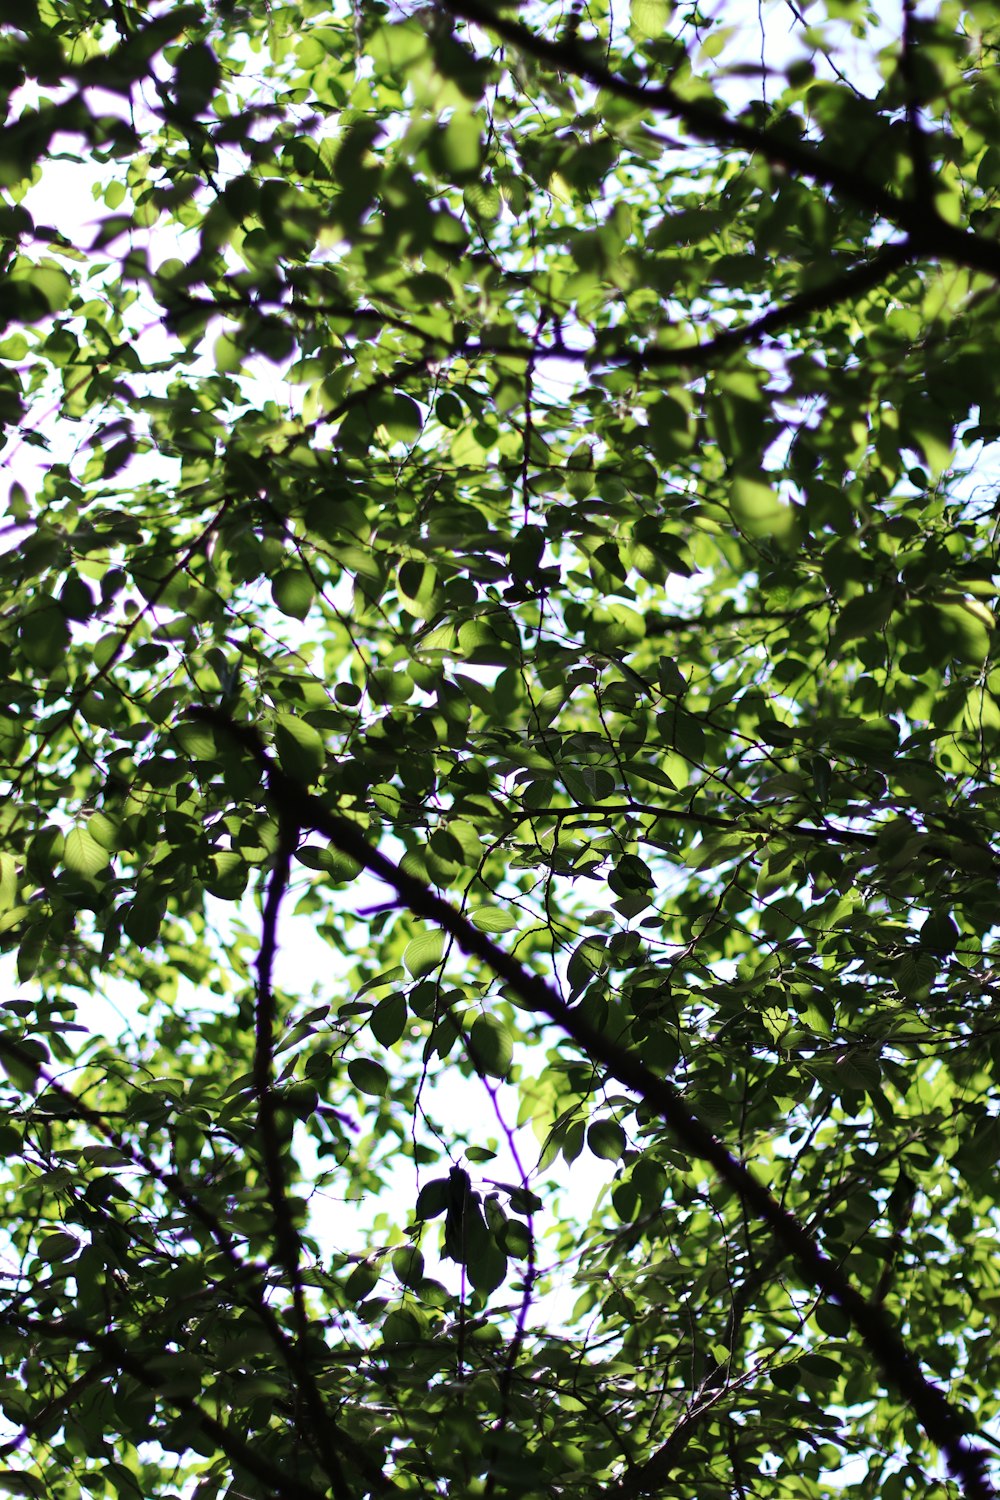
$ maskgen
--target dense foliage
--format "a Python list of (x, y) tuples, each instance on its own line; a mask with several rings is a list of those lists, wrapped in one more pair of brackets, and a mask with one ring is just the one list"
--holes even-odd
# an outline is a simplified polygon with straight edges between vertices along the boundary
[[(991, 662), (999, 510), (990, 448), (1000, 436), (1000, 30), (993, 1), (702, 5), (695, 0), (506, 5), (258, 0), (22, 0), (0, 5), (1, 395), (9, 492), (0, 558), (0, 941), (11, 975), (2, 1010), (1, 1485), (15, 1495), (357, 1500), (370, 1496), (985, 1497), (1000, 1408), (998, 877), (1000, 672)], [(572, 1185), (589, 1160), (608, 1175), (596, 1204)], [(80, 224), (59, 197), (75, 181), (95, 200)], [(95, 996), (114, 1000), (123, 1025), (98, 1024)]]

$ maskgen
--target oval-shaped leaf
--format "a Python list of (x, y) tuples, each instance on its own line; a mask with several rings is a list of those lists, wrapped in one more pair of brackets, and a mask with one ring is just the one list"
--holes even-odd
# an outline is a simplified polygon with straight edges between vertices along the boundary
[(283, 771), (294, 780), (309, 786), (316, 778), (325, 763), (325, 747), (322, 735), (314, 726), (290, 713), (281, 713), (275, 718), (274, 743), (278, 761)]
[(290, 568), (277, 575), (272, 584), (271, 591), (273, 602), (283, 614), (303, 621), (308, 614), (314, 600), (314, 587), (310, 575), (302, 568)]
[(66, 1261), (79, 1252), (80, 1248), (80, 1243), (75, 1236), (66, 1232), (56, 1231), (43, 1237), (38, 1247), (38, 1258), (47, 1263), (57, 1263)]
[(354, 1059), (348, 1065), (348, 1075), (356, 1087), (365, 1094), (381, 1097), (388, 1093), (389, 1077), (385, 1068), (375, 1060), (363, 1057)]
[(95, 839), (86, 826), (76, 826), (67, 834), (64, 848), (63, 861), (67, 869), (90, 880), (108, 866), (111, 856), (107, 849)]
[(509, 1072), (513, 1054), (513, 1040), (510, 1030), (501, 1022), (491, 1016), (480, 1016), (473, 1024), (469, 1039), (470, 1053), (477, 1068), (488, 1076), (502, 1078)]
[(424, 1258), (420, 1250), (414, 1246), (408, 1245), (394, 1251), (391, 1260), (392, 1268), (394, 1273), (403, 1286), (413, 1288), (418, 1286), (424, 1275)]
[(375, 1008), (368, 1023), (375, 1038), (382, 1046), (393, 1046), (403, 1035), (407, 1020), (407, 1008), (405, 996), (401, 993), (395, 993), (382, 1000)]
[(402, 955), (404, 964), (413, 978), (419, 978), (433, 971), (440, 965), (445, 950), (445, 935), (440, 929), (430, 929), (416, 936), (407, 946)]
[(449, 1182), (447, 1178), (437, 1178), (425, 1183), (418, 1194), (415, 1210), (416, 1219), (424, 1220), (435, 1218), (446, 1211), (450, 1203)]
[(625, 1150), (627, 1142), (624, 1130), (617, 1122), (609, 1119), (593, 1122), (587, 1132), (587, 1142), (591, 1151), (596, 1157), (606, 1160), (620, 1160)]
[(515, 919), (508, 911), (491, 908), (482, 908), (471, 913), (472, 924), (479, 930), (487, 933), (496, 934), (507, 932), (515, 928), (517, 924)]

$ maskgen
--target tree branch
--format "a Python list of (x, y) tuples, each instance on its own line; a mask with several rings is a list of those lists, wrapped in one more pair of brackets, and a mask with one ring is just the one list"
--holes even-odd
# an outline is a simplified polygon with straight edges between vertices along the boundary
[(771, 164), (821, 184), (907, 232), (912, 253), (953, 262), (1000, 279), (1000, 243), (946, 222), (932, 205), (891, 193), (855, 168), (842, 166), (820, 147), (777, 128), (766, 129), (732, 118), (714, 104), (682, 97), (668, 85), (634, 83), (613, 72), (573, 39), (551, 40), (538, 35), (518, 21), (499, 14), (480, 0), (439, 0), (447, 12), (475, 23), (557, 70), (580, 77), (601, 90), (680, 120), (696, 139), (720, 148), (733, 148), (758, 155)]
[(582, 44), (564, 37), (556, 41), (540, 36), (519, 21), (498, 13), (480, 0), (441, 0), (444, 9), (493, 33), (556, 70), (582, 78), (603, 91), (681, 121), (693, 137), (708, 144), (758, 154), (770, 163), (819, 182), (893, 223), (908, 223), (911, 210), (905, 201), (855, 169), (841, 165), (813, 145), (789, 133), (754, 126), (725, 114), (716, 104), (683, 97), (668, 84), (634, 83), (611, 70)]
[(875, 847), (878, 841), (878, 835), (858, 831), (793, 823), (765, 822), (750, 824), (708, 813), (662, 807), (630, 799), (630, 802), (609, 805), (578, 803), (565, 808), (540, 806), (517, 815), (514, 821), (520, 822), (547, 817), (558, 819), (584, 814), (606, 816), (616, 814), (640, 814), (691, 825), (697, 828), (704, 827), (742, 834), (748, 837), (763, 835), (768, 838), (777, 836), (798, 837), (816, 842), (845, 844), (864, 847)]
[(291, 1367), (310, 1418), (309, 1433), (338, 1500), (348, 1500), (350, 1492), (339, 1455), (330, 1438), (332, 1426), (309, 1366), (308, 1338), (309, 1322), (301, 1273), (301, 1242), (287, 1194), (273, 1078), (273, 1060), (276, 1017), (272, 978), (277, 945), (277, 924), (283, 897), (290, 879), (291, 861), (300, 834), (296, 823), (283, 815), (279, 820), (278, 841), (263, 910), (262, 933), (257, 965), (258, 981), (255, 1013), (254, 1090), (257, 1101), (257, 1124), (267, 1194), (273, 1220), (275, 1251), (291, 1291), (297, 1336), (288, 1349)]
[(809, 1284), (843, 1307), (860, 1339), (944, 1455), (969, 1500), (994, 1500), (995, 1492), (986, 1475), (985, 1454), (969, 1441), (969, 1420), (926, 1376), (881, 1307), (871, 1305), (800, 1223), (725, 1146), (690, 1109), (677, 1088), (565, 1002), (550, 984), (492, 941), (431, 888), (370, 845), (360, 828), (332, 810), (279, 768), (253, 727), (236, 723), (222, 710), (201, 706), (190, 713), (242, 747), (262, 771), (272, 800), (281, 815), (326, 837), (336, 848), (393, 888), (414, 914), (443, 928), (466, 954), (482, 961), (531, 1010), (556, 1024), (595, 1061), (659, 1115), (689, 1154), (711, 1165), (722, 1179), (769, 1228)]
[(273, 1061), (275, 1021), (275, 1002), (272, 983), (273, 963), (277, 948), (277, 923), (282, 901), (290, 876), (291, 859), (297, 843), (298, 830), (295, 824), (283, 818), (279, 820), (278, 842), (263, 909), (262, 932), (257, 964), (258, 977), (255, 1016), (255, 1043), (253, 1073), (254, 1090), (257, 1100), (257, 1123), (267, 1193), (274, 1224), (275, 1249), (291, 1290), (300, 1346), (304, 1346), (309, 1325), (300, 1273), (301, 1244), (287, 1197), (281, 1148), (277, 1125), (277, 1101), (273, 1084)]
[(899, 66), (906, 98), (905, 106), (913, 179), (913, 198), (923, 214), (933, 214), (933, 177), (926, 137), (919, 117), (919, 87), (916, 69), (916, 10), (914, 0), (903, 0), (903, 23)]
[[(407, 332), (423, 340), (428, 349), (427, 356), (398, 367), (363, 390), (352, 392), (320, 420), (331, 422), (382, 389), (412, 373), (423, 373), (431, 363), (458, 356), (471, 360), (499, 356), (526, 361), (530, 373), (538, 362), (551, 359), (586, 365), (619, 365), (638, 371), (671, 368), (701, 368), (725, 356), (803, 322), (806, 318), (870, 291), (915, 255), (906, 240), (883, 247), (867, 260), (850, 267), (816, 287), (801, 291), (749, 322), (726, 329), (706, 340), (674, 346), (652, 345), (638, 351), (619, 341), (581, 350), (566, 345), (561, 339), (552, 343), (509, 341), (489, 337), (452, 342), (408, 325)], [(290, 305), (276, 300), (274, 317), (281, 311), (350, 318), (402, 327), (401, 321), (367, 309), (349, 310), (338, 305), (319, 303)], [(234, 310), (234, 300), (185, 298), (185, 302), (211, 313)], [(243, 311), (257, 311), (246, 304)]]

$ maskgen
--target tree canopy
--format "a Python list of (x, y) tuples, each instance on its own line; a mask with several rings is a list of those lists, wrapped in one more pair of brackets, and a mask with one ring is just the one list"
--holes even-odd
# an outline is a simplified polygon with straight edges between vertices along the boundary
[[(987, 1497), (1000, 1441), (998, 991), (1000, 668), (994, 666), (1000, 281), (1000, 29), (993, 0), (559, 3), (23, 0), (0, 5), (0, 386), (7, 496), (0, 551), (0, 947), (9, 966), (1, 1017), (0, 1489), (55, 1500), (360, 1500), (371, 1497)], [(327, 955), (318, 974), (290, 960), (304, 928)], [(595, 1204), (571, 1188), (589, 1159), (607, 1171)], [(94, 198), (79, 224), (59, 196), (74, 182)], [(100, 996), (125, 1009), (120, 1029), (95, 1022)]]

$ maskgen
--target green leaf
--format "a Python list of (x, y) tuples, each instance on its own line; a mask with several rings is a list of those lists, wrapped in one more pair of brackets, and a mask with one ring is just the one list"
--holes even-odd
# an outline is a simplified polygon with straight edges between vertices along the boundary
[(935, 954), (946, 955), (953, 952), (959, 944), (959, 930), (949, 913), (944, 910), (928, 914), (920, 929), (920, 942), (922, 947)]
[(508, 911), (503, 911), (496, 909), (481, 908), (471, 913), (470, 919), (472, 923), (478, 930), (492, 934), (498, 934), (513, 930), (517, 926), (516, 918)]
[(184, 48), (178, 56), (175, 65), (174, 92), (177, 103), (184, 113), (193, 116), (200, 114), (208, 107), (220, 78), (219, 64), (211, 48), (202, 42)]
[(406, 1246), (393, 1252), (391, 1263), (394, 1274), (403, 1286), (413, 1288), (418, 1287), (424, 1275), (424, 1257), (415, 1246)]
[(128, 1468), (123, 1464), (116, 1461), (110, 1461), (104, 1465), (103, 1473), (105, 1477), (114, 1487), (117, 1494), (127, 1500), (143, 1500), (143, 1489), (138, 1477)]
[(943, 645), (948, 655), (980, 666), (990, 655), (993, 626), (990, 612), (974, 601), (958, 603), (935, 603), (932, 607), (932, 628), (935, 640)]
[(289, 713), (280, 713), (275, 717), (274, 743), (277, 760), (282, 770), (295, 781), (307, 786), (316, 780), (325, 763), (326, 749), (322, 735), (309, 723)]
[(470, 1054), (477, 1068), (488, 1076), (504, 1079), (509, 1071), (513, 1055), (513, 1037), (509, 1028), (495, 1018), (488, 1016), (480, 1016), (474, 1022), (469, 1035)]
[(428, 618), (436, 612), (439, 595), (437, 574), (433, 567), (424, 563), (406, 562), (399, 568), (398, 579), (400, 600), (406, 612), (418, 618)]
[(407, 1022), (407, 1009), (405, 996), (398, 992), (381, 1000), (375, 1008), (369, 1022), (374, 1037), (382, 1045), (388, 1047), (394, 1046), (404, 1034)]
[(79, 1253), (81, 1246), (77, 1238), (71, 1234), (64, 1232), (54, 1232), (43, 1237), (38, 1246), (38, 1256), (41, 1261), (49, 1263), (59, 1263), (67, 1261)]
[(32, 320), (50, 314), (62, 311), (69, 303), (72, 291), (72, 282), (65, 269), (49, 261), (33, 264), (19, 258), (14, 261), (9, 273), (11, 285), (22, 292), (21, 304), (22, 316)]
[(272, 583), (271, 596), (278, 609), (287, 616), (301, 620), (306, 618), (312, 606), (315, 592), (311, 576), (302, 568), (290, 567), (277, 574)]
[(355, 1302), (363, 1301), (377, 1286), (379, 1278), (379, 1271), (377, 1265), (363, 1260), (353, 1270), (347, 1278), (343, 1286), (344, 1294), (348, 1301)]
[(92, 879), (107, 867), (110, 862), (110, 855), (107, 849), (95, 838), (87, 825), (72, 828), (66, 836), (63, 858), (66, 868), (73, 873), (84, 876), (88, 880)]
[(447, 1177), (426, 1182), (419, 1191), (415, 1208), (416, 1219), (425, 1220), (440, 1216), (449, 1207), (449, 1185)]
[(837, 642), (844, 642), (856, 638), (866, 638), (883, 630), (891, 617), (895, 603), (893, 590), (883, 590), (877, 593), (861, 595), (850, 600), (841, 608), (837, 622), (834, 637)]
[(457, 111), (443, 129), (432, 138), (431, 155), (435, 165), (448, 180), (461, 183), (478, 176), (482, 158), (481, 123), (475, 114)]
[(413, 978), (418, 979), (436, 970), (441, 964), (445, 949), (445, 934), (438, 929), (430, 929), (417, 936), (409, 942), (403, 952), (402, 959), (405, 966)]
[(348, 1074), (352, 1082), (362, 1093), (382, 1097), (388, 1093), (389, 1077), (384, 1067), (373, 1059), (360, 1057), (352, 1059), (348, 1066)]
[(632, 36), (639, 39), (662, 37), (666, 30), (671, 12), (668, 0), (631, 0), (629, 32)]
[(772, 487), (765, 482), (739, 474), (731, 481), (730, 496), (733, 518), (740, 530), (752, 539), (762, 539), (787, 550), (794, 546), (796, 537), (796, 515), (789, 503), (781, 501)]
[(607, 1160), (620, 1160), (625, 1150), (627, 1142), (624, 1130), (615, 1120), (604, 1119), (594, 1122), (587, 1130), (587, 1143), (593, 1154), (599, 1158)]
[(0, 853), (0, 912), (6, 912), (11, 910), (17, 905), (18, 887), (16, 862), (11, 854), (5, 853)]
[(468, 1278), (472, 1286), (483, 1295), (487, 1296), (501, 1286), (505, 1279), (507, 1270), (507, 1258), (500, 1246), (490, 1238), (482, 1247), (478, 1247), (474, 1253), (470, 1253), (466, 1263)]
[(407, 443), (413, 442), (419, 435), (423, 424), (423, 418), (419, 405), (409, 397), (401, 393), (397, 393), (376, 403), (376, 419), (384, 428), (388, 437), (392, 440), (400, 440)]
[(70, 645), (70, 630), (65, 617), (61, 610), (52, 603), (27, 614), (20, 628), (20, 648), (25, 659), (32, 668), (44, 673), (53, 672), (61, 663)]

